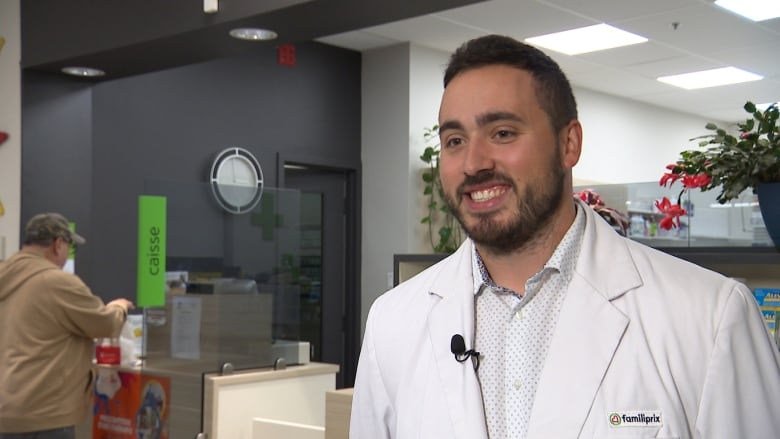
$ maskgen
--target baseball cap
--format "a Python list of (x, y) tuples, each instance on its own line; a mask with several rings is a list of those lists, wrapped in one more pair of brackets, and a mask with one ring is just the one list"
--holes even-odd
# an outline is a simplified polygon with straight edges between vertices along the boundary
[(75, 244), (82, 245), (86, 243), (86, 239), (70, 230), (68, 220), (62, 215), (58, 213), (42, 213), (34, 216), (29, 220), (25, 228), (25, 243), (38, 243), (45, 242), (56, 239), (58, 237), (66, 238)]

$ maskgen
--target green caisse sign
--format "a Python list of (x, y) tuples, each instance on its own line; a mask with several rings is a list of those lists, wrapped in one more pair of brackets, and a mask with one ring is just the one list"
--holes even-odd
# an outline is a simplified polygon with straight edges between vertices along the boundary
[(137, 307), (159, 307), (165, 305), (165, 280), (166, 240), (166, 217), (167, 205), (165, 197), (157, 196), (140, 196), (138, 208), (138, 236)]

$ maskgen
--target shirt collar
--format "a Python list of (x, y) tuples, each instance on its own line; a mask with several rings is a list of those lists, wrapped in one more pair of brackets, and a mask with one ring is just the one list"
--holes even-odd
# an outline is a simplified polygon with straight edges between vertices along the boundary
[[(559, 271), (566, 281), (568, 283), (573, 275), (575, 265), (578, 257), (585, 228), (586, 219), (582, 207), (579, 203), (575, 203), (575, 218), (572, 224), (555, 250), (540, 272), (530, 279), (534, 279), (547, 270), (552, 269)], [(486, 286), (506, 290), (506, 289), (495, 284), (489, 274), (477, 250), (476, 246), (473, 246), (472, 260), (473, 288), (474, 294), (479, 295)]]

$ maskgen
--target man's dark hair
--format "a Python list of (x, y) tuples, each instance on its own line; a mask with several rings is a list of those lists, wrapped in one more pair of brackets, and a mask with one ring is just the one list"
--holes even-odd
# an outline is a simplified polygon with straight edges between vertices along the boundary
[(529, 72), (535, 80), (535, 93), (541, 107), (548, 115), (553, 128), (557, 132), (572, 120), (577, 119), (577, 109), (570, 83), (556, 62), (537, 48), (523, 43), (509, 37), (497, 35), (490, 35), (470, 40), (463, 44), (451, 56), (444, 75), (444, 88), (457, 75), (467, 70), (493, 65), (504, 65), (517, 68)]

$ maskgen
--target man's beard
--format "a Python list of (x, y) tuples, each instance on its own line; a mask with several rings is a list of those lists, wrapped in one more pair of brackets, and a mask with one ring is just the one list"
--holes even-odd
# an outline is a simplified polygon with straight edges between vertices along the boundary
[(462, 198), (464, 186), (480, 184), (489, 181), (498, 181), (509, 185), (518, 198), (517, 211), (507, 224), (495, 220), (495, 212), (471, 214), (471, 218), (476, 218), (476, 224), (468, 226), (464, 220), (464, 216), (453, 199), (446, 193), (445, 201), (449, 209), (472, 240), (486, 250), (497, 255), (508, 254), (530, 245), (544, 233), (554, 217), (554, 213), (560, 206), (564, 193), (565, 172), (560, 159), (560, 151), (556, 148), (549, 174), (528, 183), (523, 194), (519, 194), (515, 181), (506, 175), (490, 171), (483, 171), (474, 176), (467, 176), (457, 190), (458, 199)]

